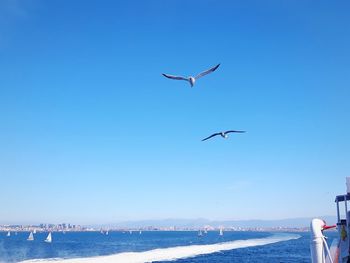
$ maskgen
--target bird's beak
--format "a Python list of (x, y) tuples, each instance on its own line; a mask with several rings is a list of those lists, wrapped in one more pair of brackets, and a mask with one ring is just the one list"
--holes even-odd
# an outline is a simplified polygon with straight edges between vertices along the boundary
[(322, 227), (324, 228), (321, 230), (326, 230), (329, 229), (334, 228), (337, 226), (335, 225), (328, 226), (326, 225)]

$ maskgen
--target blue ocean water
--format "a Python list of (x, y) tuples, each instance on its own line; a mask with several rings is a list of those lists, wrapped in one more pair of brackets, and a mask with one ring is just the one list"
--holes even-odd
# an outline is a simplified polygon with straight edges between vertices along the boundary
[[(36, 233), (34, 241), (27, 241), (28, 233), (23, 233), (19, 232), (16, 236), (12, 233), (11, 237), (6, 237), (6, 233), (0, 233), (0, 262), (17, 262), (30, 259), (71, 258), (92, 257), (96, 256), (111, 255), (124, 252), (136, 252), (147, 251), (158, 248), (167, 248), (183, 246), (215, 244), (240, 240), (245, 240), (264, 239), (273, 236), (283, 236), (294, 235), (293, 239), (260, 246), (254, 246), (254, 241), (252, 246), (217, 252), (188, 258), (178, 259), (175, 261), (180, 263), (219, 262), (276, 262), (295, 263), (310, 262), (309, 244), (310, 240), (309, 233), (280, 233), (258, 232), (225, 232), (223, 236), (219, 236), (218, 232), (210, 232), (200, 238), (197, 232), (191, 231), (145, 231), (140, 234), (136, 231), (129, 235), (129, 232), (109, 232), (109, 235), (104, 235), (98, 232), (68, 232), (64, 235), (62, 232), (52, 233), (53, 243), (46, 243), (42, 240), (46, 239), (47, 233)], [(335, 232), (329, 232), (330, 240), (335, 236)]]

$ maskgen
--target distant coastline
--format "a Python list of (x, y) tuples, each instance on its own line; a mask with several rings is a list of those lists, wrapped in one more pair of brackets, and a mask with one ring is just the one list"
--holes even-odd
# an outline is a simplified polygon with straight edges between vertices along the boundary
[[(153, 220), (129, 221), (108, 224), (84, 225), (71, 224), (67, 223), (53, 224), (4, 224), (0, 225), (0, 232), (28, 232), (32, 231), (43, 232), (69, 232), (102, 231), (176, 231), (196, 231), (200, 230), (215, 231), (222, 229), (225, 231), (269, 231), (273, 232), (277, 231), (292, 232), (303, 232), (309, 230), (309, 224), (312, 218), (291, 218), (293, 219), (270, 220), (232, 220), (218, 221), (203, 219), (175, 219)], [(331, 216), (321, 216), (326, 222), (331, 223), (335, 222), (335, 217)]]
[(100, 229), (88, 227), (82, 227), (78, 229), (65, 229), (65, 230), (54, 228), (42, 228), (35, 226), (26, 226), (20, 227), (14, 226), (2, 225), (0, 228), (0, 233), (15, 232), (30, 232), (35, 231), (39, 233), (42, 232), (103, 232), (108, 231), (109, 233), (114, 232), (153, 231), (192, 231), (207, 230), (208, 232), (213, 231), (219, 232), (222, 228), (226, 233), (227, 231), (234, 232), (281, 232), (309, 232), (309, 227), (292, 228), (284, 227), (262, 227), (250, 228), (238, 227), (224, 228), (206, 227), (192, 228), (170, 227), (152, 227), (152, 226), (144, 228), (108, 228)]

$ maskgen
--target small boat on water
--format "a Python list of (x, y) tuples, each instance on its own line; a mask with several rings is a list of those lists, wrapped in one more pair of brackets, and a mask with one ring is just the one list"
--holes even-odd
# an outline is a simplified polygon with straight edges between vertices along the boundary
[(44, 241), (48, 243), (51, 243), (52, 241), (52, 236), (50, 231), (47, 237)]
[(105, 233), (105, 235), (108, 235), (109, 233), (108, 229)]
[(34, 239), (34, 237), (33, 232), (30, 232), (29, 237), (28, 235), (27, 241), (33, 241)]
[(10, 231), (8, 231), (6, 236), (8, 237), (12, 236), (11, 235)]
[(220, 228), (219, 235), (222, 236), (223, 236), (223, 228)]
[(198, 235), (199, 237), (203, 236), (203, 234), (201, 230), (199, 230)]
[(37, 232), (35, 228), (33, 231), (33, 234), (36, 234)]

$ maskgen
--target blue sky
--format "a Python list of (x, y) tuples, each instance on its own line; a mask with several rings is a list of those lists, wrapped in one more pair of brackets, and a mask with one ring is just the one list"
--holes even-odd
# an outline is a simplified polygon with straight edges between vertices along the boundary
[[(350, 175), (350, 115), (350, 52), (349, 3), (345, 1), (203, 1), (111, 1), (19, 1), (6, 0), (0, 3), (0, 170), (2, 207), (0, 217), (2, 222), (44, 222), (107, 223), (123, 220), (174, 218), (245, 219), (274, 219), (335, 214), (334, 196), (345, 192), (345, 177)], [(187, 83), (163, 78), (160, 73), (187, 75), (195, 74), (220, 62), (219, 70), (201, 79), (192, 90)], [(233, 135), (227, 140), (219, 138), (204, 142), (200, 140), (211, 133), (228, 129), (243, 129), (248, 133)]]

